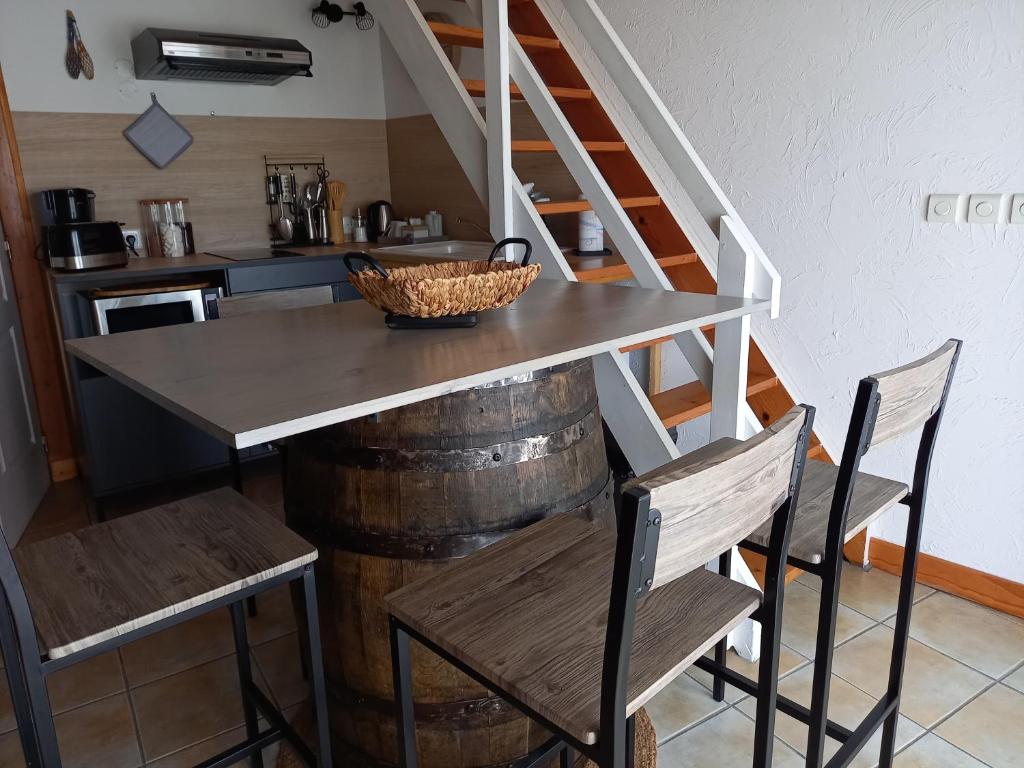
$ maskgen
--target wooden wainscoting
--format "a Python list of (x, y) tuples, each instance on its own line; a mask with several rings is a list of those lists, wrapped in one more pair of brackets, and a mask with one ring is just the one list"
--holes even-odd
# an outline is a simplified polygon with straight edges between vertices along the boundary
[[(1019, 583), (924, 553), (919, 554), (916, 578), (918, 582), (996, 610), (1024, 619), (1024, 584)], [(901, 575), (905, 548), (900, 545), (876, 538), (872, 538), (865, 557), (864, 546), (867, 538), (863, 534), (848, 542), (845, 552), (847, 559), (858, 564), (869, 562), (872, 566), (896, 575)]]

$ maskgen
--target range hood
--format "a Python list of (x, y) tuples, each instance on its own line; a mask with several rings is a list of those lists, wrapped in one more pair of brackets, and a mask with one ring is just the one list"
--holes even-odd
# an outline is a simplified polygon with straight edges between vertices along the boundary
[(274, 85), (291, 76), (311, 76), (312, 53), (296, 40), (149, 28), (131, 40), (136, 76), (139, 80), (180, 80), (230, 82), (266, 85)]

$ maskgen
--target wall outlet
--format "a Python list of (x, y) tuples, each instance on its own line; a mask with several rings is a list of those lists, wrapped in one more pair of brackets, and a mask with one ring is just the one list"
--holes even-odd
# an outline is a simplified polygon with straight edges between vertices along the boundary
[(1012, 199), (1009, 220), (1011, 224), (1024, 224), (1024, 194), (1015, 194)]
[(955, 222), (960, 204), (961, 195), (955, 194), (931, 194), (928, 201), (927, 221), (937, 223), (951, 223)]
[[(141, 252), (145, 250), (145, 244), (141, 235), (141, 231), (137, 229), (122, 228), (121, 231), (126, 243), (129, 247), (129, 255), (133, 246), (136, 252)], [(134, 238), (134, 242), (130, 241), (129, 238)]]
[(999, 194), (972, 194), (969, 201), (967, 219), (968, 223), (999, 223), (1003, 196)]

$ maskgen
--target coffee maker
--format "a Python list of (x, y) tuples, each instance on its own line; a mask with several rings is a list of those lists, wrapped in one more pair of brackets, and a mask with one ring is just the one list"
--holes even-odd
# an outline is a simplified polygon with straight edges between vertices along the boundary
[(42, 227), (43, 248), (51, 268), (70, 271), (121, 266), (127, 264), (128, 254), (119, 224), (113, 221), (95, 221), (94, 199), (96, 194), (91, 190), (78, 188), (44, 190), (35, 196), (37, 221)]

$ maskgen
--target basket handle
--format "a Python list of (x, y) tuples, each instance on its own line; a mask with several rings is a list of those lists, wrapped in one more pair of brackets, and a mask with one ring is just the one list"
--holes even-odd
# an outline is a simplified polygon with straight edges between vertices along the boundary
[[(361, 271), (365, 271), (367, 266), (386, 280), (389, 276), (387, 272), (380, 263), (366, 252), (349, 252), (343, 257), (343, 261), (349, 272), (354, 274)], [(360, 269), (353, 266), (353, 262), (363, 262), (364, 266)]]
[(519, 244), (525, 246), (526, 250), (520, 266), (526, 266), (529, 262), (533, 251), (532, 244), (525, 238), (513, 237), (511, 238), (506, 238), (498, 242), (494, 247), (488, 259), (488, 263), (492, 263), (500, 251), (508, 245)]

